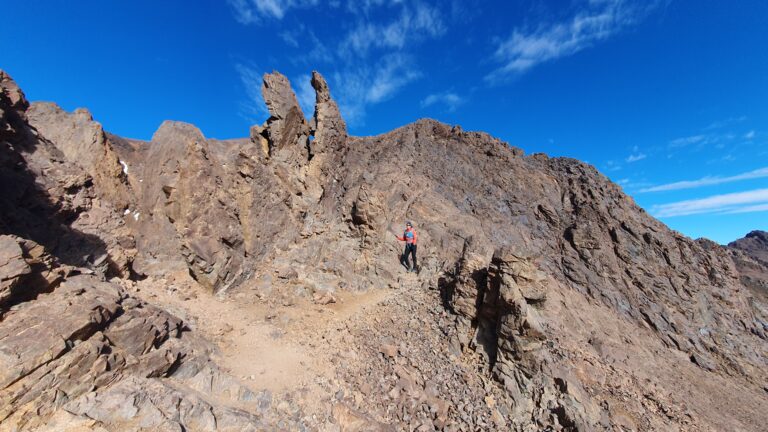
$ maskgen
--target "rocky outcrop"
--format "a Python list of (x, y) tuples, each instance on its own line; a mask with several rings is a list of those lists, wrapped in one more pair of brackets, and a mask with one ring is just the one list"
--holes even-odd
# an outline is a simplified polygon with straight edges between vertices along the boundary
[(14, 126), (19, 127), (18, 121), (24, 117), (24, 113), (29, 105), (28, 101), (21, 90), (12, 78), (4, 71), (0, 70), (0, 87), (2, 90), (0, 93), (0, 102), (2, 106), (0, 109), (1, 129), (6, 135), (2, 137), (7, 138), (12, 132), (16, 132)]
[(56, 286), (63, 276), (64, 270), (53, 269), (53, 258), (38, 244), (30, 240), (23, 239), (15, 236), (0, 235), (0, 310), (7, 310), (6, 303), (33, 298), (42, 292)]
[(119, 209), (124, 209), (130, 206), (132, 199), (132, 193), (126, 179), (127, 165), (122, 165), (99, 123), (95, 122), (90, 112), (82, 108), (76, 110), (72, 113), (67, 113), (54, 103), (33, 103), (27, 113), (30, 125), (49, 140), (53, 142), (69, 162), (79, 167), (91, 177), (100, 198), (110, 200), (113, 206)]
[[(138, 272), (146, 274), (157, 274), (167, 270), (165, 262), (183, 259), (190, 273), (202, 286), (212, 291), (219, 291), (239, 282), (244, 278), (244, 267), (245, 253), (241, 226), (236, 216), (237, 206), (230, 192), (230, 181), (225, 178), (221, 164), (211, 153), (208, 143), (199, 130), (191, 125), (174, 122), (165, 122), (153, 137), (147, 163), (142, 174), (145, 178), (153, 180), (142, 183), (141, 206), (136, 210), (134, 223), (138, 227), (141, 258), (136, 267)], [(153, 263), (161, 261), (160, 267), (153, 268)]]
[(327, 82), (319, 72), (313, 70), (311, 81), (312, 86), (315, 90), (316, 94), (315, 113), (310, 127), (313, 132), (314, 137), (310, 149), (312, 156), (337, 150), (343, 149), (347, 139), (347, 133), (346, 124), (341, 116), (337, 103), (331, 96)]
[(189, 430), (212, 431), (254, 431), (263, 430), (264, 425), (260, 418), (243, 410), (209, 403), (203, 398), (192, 393), (179, 391), (176, 387), (157, 380), (147, 382), (139, 378), (129, 377), (102, 391), (93, 392), (82, 398), (65, 406), (66, 412), (83, 419), (91, 419), (100, 424), (107, 425), (111, 428), (124, 428), (134, 424), (139, 424), (143, 430)]
[(31, 272), (30, 265), (24, 258), (24, 253), (17, 241), (11, 236), (0, 236), (0, 275), (0, 304), (4, 303), (13, 295), (22, 279)]
[(768, 266), (768, 232), (762, 231), (752, 231), (745, 236), (745, 237), (728, 244), (729, 248), (741, 250), (756, 260)]
[(444, 285), (444, 295), (450, 308), (458, 314), (456, 338), (463, 350), (476, 350), (481, 354), (487, 367), (504, 388), (512, 404), (511, 418), (532, 419), (539, 427), (555, 429), (595, 430), (600, 427), (600, 411), (586, 396), (583, 389), (573, 388), (578, 385), (572, 381), (570, 393), (564, 378), (557, 373), (558, 366), (551, 352), (545, 348), (548, 338), (545, 313), (549, 280), (536, 266), (534, 257), (522, 251), (505, 247), (496, 250), (490, 260), (481, 252), (473, 239), (469, 239), (465, 245), (457, 270)]
[[(228, 376), (207, 366), (209, 350), (194, 337), (181, 339), (185, 326), (181, 320), (131, 296), (121, 286), (101, 281), (90, 275), (78, 275), (74, 272), (59, 285), (46, 290), (34, 300), (18, 303), (4, 315), (0, 327), (0, 430), (62, 430), (66, 427), (94, 428), (100, 426), (109, 430), (126, 429), (138, 423), (144, 429), (241, 430), (247, 424), (260, 425), (253, 415), (195, 395), (191, 389), (200, 378), (226, 383)], [(244, 397), (243, 389), (230, 385), (225, 392)]]
[[(94, 177), (69, 159), (58, 146), (29, 124), (28, 113), (29, 105), (21, 92), (7, 74), (2, 72), (0, 106), (6, 126), (2, 138), (0, 157), (0, 233), (14, 234), (42, 245), (64, 263), (89, 267), (101, 273), (128, 275), (134, 251), (131, 246), (132, 238), (111, 199), (100, 196), (108, 190), (94, 187)], [(111, 170), (108, 165), (98, 169)], [(105, 146), (99, 151), (108, 152)]]
[(251, 138), (255, 140), (261, 136), (267, 139), (268, 151), (270, 157), (293, 166), (301, 165), (309, 159), (309, 142), (310, 130), (296, 97), (287, 78), (278, 72), (264, 75), (262, 94), (270, 114), (270, 116), (262, 127), (252, 129)]
[[(734, 261), (739, 272), (741, 281), (745, 286), (751, 290), (754, 295), (764, 301), (768, 302), (768, 233), (761, 231), (752, 231), (744, 237), (728, 244), (728, 248), (732, 251), (734, 257)], [(768, 330), (768, 323), (762, 322), (762, 327)], [(764, 317), (768, 311), (764, 311)], [(759, 321), (760, 317), (755, 318)]]

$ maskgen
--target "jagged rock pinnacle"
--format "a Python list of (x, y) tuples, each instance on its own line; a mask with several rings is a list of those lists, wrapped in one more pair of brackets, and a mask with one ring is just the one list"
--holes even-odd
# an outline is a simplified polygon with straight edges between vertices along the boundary
[(271, 116), (262, 127), (251, 133), (263, 134), (268, 141), (269, 149), (269, 155), (280, 160), (300, 165), (309, 158), (307, 146), (310, 130), (295, 94), (287, 78), (278, 72), (264, 74), (262, 89), (262, 94)]
[(340, 113), (338, 106), (331, 96), (329, 88), (323, 76), (318, 71), (313, 71), (312, 76), (311, 83), (316, 92), (316, 101), (315, 112), (313, 120), (313, 126), (315, 138), (311, 150), (313, 154), (321, 153), (330, 148), (339, 148), (343, 146), (347, 139), (347, 132), (346, 125)]

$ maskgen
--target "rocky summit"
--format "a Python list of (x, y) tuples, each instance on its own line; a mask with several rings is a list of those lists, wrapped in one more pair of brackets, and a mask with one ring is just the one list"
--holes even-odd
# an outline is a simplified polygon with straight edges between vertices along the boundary
[[(277, 72), (264, 75), (262, 91), (270, 116), (242, 139), (211, 140), (193, 125), (167, 120), (148, 142), (111, 135), (84, 108), (68, 113), (52, 103), (31, 103), (7, 73), (0, 73), (0, 431), (246, 431), (250, 430), (401, 431), (752, 431), (765, 430), (768, 392), (768, 235), (757, 231), (727, 247), (679, 235), (648, 214), (588, 163), (524, 152), (488, 135), (425, 119), (375, 137), (351, 137), (323, 75), (313, 72), (310, 83), (316, 92), (315, 113), (303, 113), (288, 79)], [(405, 220), (412, 221), (418, 233), (419, 272), (410, 274), (399, 262)]]

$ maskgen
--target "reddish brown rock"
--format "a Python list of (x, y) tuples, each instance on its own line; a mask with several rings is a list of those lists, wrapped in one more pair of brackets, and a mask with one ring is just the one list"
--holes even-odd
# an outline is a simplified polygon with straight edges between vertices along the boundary
[(230, 179), (225, 178), (222, 165), (210, 151), (209, 144), (198, 129), (188, 124), (166, 121), (154, 135), (142, 176), (152, 181), (142, 182), (141, 203), (134, 213), (133, 223), (139, 233), (138, 244), (140, 255), (136, 270), (146, 274), (161, 274), (169, 269), (163, 261), (174, 263), (172, 269), (181, 267), (182, 258), (192, 276), (203, 286), (212, 291), (220, 291), (242, 281), (245, 276), (243, 235), (240, 222), (236, 216), (237, 206), (230, 189)]
[(278, 72), (264, 75), (262, 94), (270, 114), (269, 118), (258, 133), (263, 133), (268, 143), (270, 157), (292, 165), (300, 165), (308, 161), (308, 143), (310, 132), (303, 112), (287, 78)]
[(62, 152), (65, 158), (73, 164), (82, 168), (93, 180), (99, 196), (110, 201), (118, 210), (131, 206), (132, 193), (126, 179), (128, 169), (127, 165), (122, 165), (105, 134), (100, 124), (94, 121), (91, 114), (85, 109), (79, 109), (69, 114), (53, 103), (33, 103), (27, 111), (29, 122), (39, 133), (54, 143)]

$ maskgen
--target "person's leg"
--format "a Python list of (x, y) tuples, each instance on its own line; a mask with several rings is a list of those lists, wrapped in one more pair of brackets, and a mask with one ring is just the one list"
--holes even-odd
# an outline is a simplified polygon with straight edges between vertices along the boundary
[(416, 271), (417, 267), (417, 245), (415, 244), (413, 244), (411, 249), (413, 261), (413, 270)]
[(409, 253), (409, 245), (407, 244), (406, 243), (404, 251), (401, 257), (401, 264), (403, 264), (406, 268), (407, 271), (410, 267), (408, 255)]

